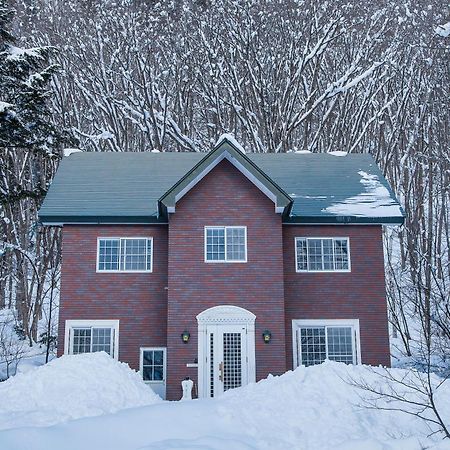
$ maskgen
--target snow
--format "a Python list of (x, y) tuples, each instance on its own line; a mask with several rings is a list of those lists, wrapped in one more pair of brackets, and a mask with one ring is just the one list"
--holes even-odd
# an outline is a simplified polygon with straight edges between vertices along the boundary
[(99, 140), (104, 140), (113, 139), (114, 137), (114, 135), (109, 131), (101, 131), (103, 132), (99, 134), (95, 137)]
[(349, 153), (345, 151), (331, 151), (327, 153), (330, 155), (340, 157), (345, 156)]
[(38, 58), (42, 58), (40, 51), (41, 49), (37, 47), (35, 48), (31, 48), (27, 49), (16, 47), (12, 45), (8, 45), (8, 55), (6, 58), (6, 60), (12, 61), (24, 59), (25, 57)]
[(0, 102), (0, 113), (2, 113), (9, 109), (13, 107), (13, 105), (9, 103), (1, 101)]
[(223, 133), (218, 139), (214, 147), (218, 147), (224, 140), (228, 140), (235, 147), (240, 151), (245, 154), (246, 152), (244, 148), (241, 145), (236, 139), (233, 134), (229, 133)]
[(74, 419), (111, 413), (126, 408), (148, 405), (161, 401), (159, 397), (145, 384), (137, 373), (129, 368), (127, 364), (118, 362), (105, 353), (99, 353), (76, 355), (68, 355), (52, 361), (45, 365), (20, 373), (0, 384), (0, 429), (25, 426), (46, 426)]
[[(361, 406), (362, 398), (369, 395), (348, 382), (361, 379), (375, 385), (381, 381), (377, 373), (385, 373), (385, 369), (365, 366), (351, 366), (327, 361), (320, 366), (302, 367), (278, 377), (272, 377), (226, 393), (218, 398), (178, 402), (157, 402), (148, 406), (132, 408), (96, 417), (90, 417), (45, 427), (31, 426), (16, 429), (25, 421), (8, 420), (1, 416), (0, 448), (46, 450), (92, 448), (107, 448), (111, 450), (140, 450), (173, 449), (208, 450), (290, 449), (391, 450), (433, 448), (448, 449), (440, 434), (434, 434), (424, 421), (401, 412), (369, 409)], [(125, 378), (120, 385), (112, 366), (110, 372), (104, 370), (94, 375), (88, 373), (94, 367), (75, 364), (76, 371), (74, 377), (81, 386), (70, 383), (65, 388), (59, 378), (71, 375), (72, 366), (56, 373), (49, 370), (46, 375), (50, 380), (45, 387), (23, 384), (22, 394), (14, 387), (15, 401), (24, 406), (29, 396), (30, 401), (27, 409), (41, 415), (41, 426), (55, 423), (55, 414), (43, 404), (35, 404), (33, 391), (39, 390), (42, 399), (63, 399), (67, 406), (53, 405), (61, 410), (67, 410), (87, 402), (92, 407), (86, 411), (107, 412), (114, 396), (131, 396), (129, 378), (133, 378), (127, 368)], [(446, 421), (450, 420), (450, 404), (446, 400), (450, 394), (448, 380), (437, 391), (436, 400)], [(389, 372), (398, 378), (410, 376), (408, 371), (391, 368)], [(405, 389), (405, 395), (415, 399), (416, 392)], [(132, 379), (133, 390), (140, 391)], [(5, 388), (0, 394), (0, 398), (9, 391)], [(50, 392), (55, 383), (57, 392)], [(437, 383), (439, 379), (432, 377), (432, 382)], [(12, 398), (6, 395), (7, 403)]]
[(309, 150), (297, 150), (293, 153), (300, 154), (310, 154), (313, 153)]
[(379, 180), (378, 176), (362, 171), (357, 172), (361, 178), (360, 183), (362, 183), (365, 191), (355, 196), (350, 197), (339, 203), (334, 204), (322, 210), (322, 211), (338, 215), (345, 215), (361, 217), (401, 217), (402, 213), (400, 207), (391, 196), (388, 190)]
[(67, 148), (63, 150), (63, 156), (66, 157), (70, 156), (71, 154), (76, 153), (82, 152), (82, 150), (75, 148)]
[(439, 25), (435, 30), (435, 33), (442, 37), (446, 37), (450, 36), (450, 22), (448, 22), (443, 25)]

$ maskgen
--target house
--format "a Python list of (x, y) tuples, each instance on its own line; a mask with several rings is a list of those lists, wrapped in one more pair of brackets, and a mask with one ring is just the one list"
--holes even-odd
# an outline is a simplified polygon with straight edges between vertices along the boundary
[(239, 386), (304, 365), (319, 364), (327, 358), (347, 363), (390, 364), (389, 342), (382, 241), (382, 225), (403, 223), (403, 211), (371, 155), (289, 154), (246, 154), (232, 138), (224, 137), (210, 153), (76, 153), (63, 160), (40, 211), (42, 225), (62, 227), (62, 267), (59, 318), (59, 355), (103, 350), (141, 372), (144, 380), (166, 399), (180, 399), (182, 380), (189, 376), (194, 382), (194, 396), (212, 397)]

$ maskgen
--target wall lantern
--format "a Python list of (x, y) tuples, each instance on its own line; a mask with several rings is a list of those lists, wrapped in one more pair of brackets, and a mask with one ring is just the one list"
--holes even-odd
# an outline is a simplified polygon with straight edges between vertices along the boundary
[(270, 342), (271, 338), (271, 332), (268, 330), (264, 330), (262, 334), (263, 339), (264, 343), (268, 344)]
[(187, 344), (189, 341), (190, 337), (190, 333), (186, 330), (181, 334), (181, 338), (183, 342), (183, 343)]

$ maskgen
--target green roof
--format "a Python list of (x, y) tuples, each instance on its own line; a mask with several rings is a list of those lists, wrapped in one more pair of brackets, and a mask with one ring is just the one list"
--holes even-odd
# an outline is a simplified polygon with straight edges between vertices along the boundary
[(254, 182), (259, 183), (283, 207), (285, 223), (359, 223), (363, 224), (380, 223), (402, 224), (405, 217), (396, 198), (371, 155), (352, 154), (345, 156), (337, 156), (329, 154), (300, 153), (266, 154), (240, 153), (230, 141), (225, 141), (209, 153), (182, 153), (78, 152), (63, 159), (39, 213), (40, 220), (43, 224), (52, 225), (68, 223), (150, 223), (167, 222), (166, 207), (176, 203), (175, 193), (188, 188), (188, 184), (208, 165), (212, 156), (219, 146), (248, 170)]

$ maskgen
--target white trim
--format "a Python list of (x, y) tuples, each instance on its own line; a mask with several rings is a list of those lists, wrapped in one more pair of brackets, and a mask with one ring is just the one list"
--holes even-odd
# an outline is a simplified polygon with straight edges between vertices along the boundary
[(92, 320), (87, 319), (83, 320), (65, 320), (65, 330), (64, 353), (65, 355), (72, 354), (72, 348), (71, 344), (72, 336), (72, 330), (75, 328), (110, 328), (114, 330), (113, 343), (113, 358), (118, 360), (119, 352), (119, 320)]
[(361, 364), (360, 328), (359, 319), (292, 319), (292, 326), (293, 362), (294, 369), (299, 366), (298, 355), (299, 351), (297, 333), (299, 328), (311, 326), (322, 326), (351, 327), (354, 333), (353, 350), (353, 357), (357, 364)]
[(246, 335), (247, 339), (246, 343), (247, 353), (247, 377), (248, 383), (256, 381), (255, 344), (255, 324), (256, 316), (251, 312), (243, 308), (231, 305), (221, 305), (207, 309), (196, 316), (198, 324), (198, 394), (200, 398), (208, 396), (208, 379), (206, 375), (206, 362), (208, 357), (207, 346), (207, 334), (208, 326), (215, 325), (241, 325), (246, 326)]
[[(99, 273), (153, 273), (153, 258), (154, 248), (153, 237), (139, 236), (125, 236), (120, 237), (108, 236), (98, 236), (97, 239), (97, 245), (96, 268), (96, 272)], [(100, 244), (100, 240), (119, 240), (119, 266), (120, 268), (121, 246), (121, 241), (127, 239), (144, 239), (151, 242), (150, 266), (150, 270), (115, 270), (99, 269), (99, 258)], [(146, 249), (148, 245), (147, 243)]]
[[(280, 213), (284, 212), (284, 208), (278, 207), (276, 196), (235, 158), (227, 151), (224, 151), (201, 172), (177, 194), (175, 196), (175, 204), (198, 183), (219, 164), (222, 160), (226, 159), (232, 164), (251, 182), (272, 201), (275, 203), (275, 212)], [(176, 206), (174, 205), (169, 212), (175, 213)]]
[[(351, 272), (351, 262), (350, 241), (350, 237), (328, 236), (295, 236), (294, 239), (295, 261), (295, 271), (298, 273), (347, 273)], [(312, 239), (324, 240), (329, 239), (333, 240), (333, 265), (334, 263), (334, 240), (347, 240), (348, 262), (348, 269), (318, 270), (309, 270), (311, 269), (303, 270), (299, 270), (297, 262), (297, 240), (301, 240), (301, 239), (305, 240)], [(308, 244), (307, 247), (307, 263), (309, 266), (308, 257), (309, 257), (308, 250)]]
[[(204, 262), (209, 264), (210, 263), (247, 263), (247, 226), (241, 225), (226, 225), (222, 226), (218, 225), (213, 225), (211, 226), (204, 226)], [(245, 258), (242, 260), (235, 260), (227, 259), (226, 241), (227, 237), (227, 228), (243, 228), (244, 230), (245, 255)], [(207, 260), (207, 229), (224, 229), (225, 231), (224, 235), (225, 243), (225, 260)]]

